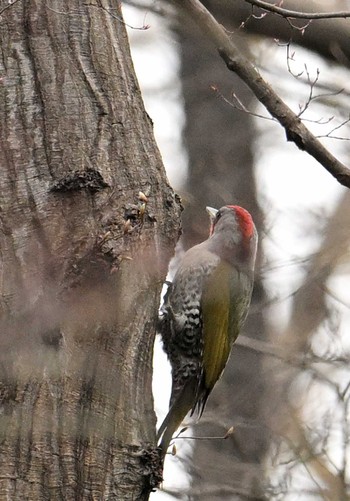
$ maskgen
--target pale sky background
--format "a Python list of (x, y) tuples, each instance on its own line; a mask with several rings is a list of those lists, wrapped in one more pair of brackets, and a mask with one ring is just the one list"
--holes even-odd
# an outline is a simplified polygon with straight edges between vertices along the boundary
[[(292, 264), (318, 248), (320, 237), (316, 228), (310, 230), (311, 220), (317, 226), (320, 213), (325, 218), (332, 212), (344, 190), (316, 161), (285, 140), (285, 133), (279, 125), (266, 120), (255, 119), (260, 132), (256, 146), (256, 176), (261, 206), (264, 210), (269, 234), (264, 240), (265, 254), (277, 264), (274, 270), (266, 274), (266, 284), (271, 296), (278, 296), (279, 300), (269, 309), (270, 321), (281, 327), (281, 318), (287, 323), (290, 306), (289, 296), (301, 283), (304, 273), (302, 267)], [(128, 29), (132, 50), (133, 59), (147, 111), (154, 123), (155, 136), (162, 155), (169, 179), (175, 190), (181, 190), (187, 167), (187, 158), (182, 145), (181, 135), (185, 120), (181, 92), (181, 85), (178, 75), (179, 65), (178, 48), (166, 26), (166, 21), (149, 12), (145, 14), (124, 5), (123, 10), (126, 23), (135, 27), (150, 26), (145, 30)], [(286, 58), (286, 49), (271, 42), (259, 44), (255, 51), (258, 60), (274, 69), (276, 74), (260, 71), (296, 113), (308, 98), (309, 88), (290, 76), (287, 71)], [(320, 73), (319, 81), (324, 84), (331, 82), (350, 93), (349, 72), (327, 67), (321, 59), (299, 48), (295, 48), (295, 60), (292, 64), (294, 73), (305, 70), (306, 65), (312, 81), (319, 67)], [(155, 350), (154, 377), (155, 407), (160, 422), (167, 411), (170, 388), (170, 374), (168, 364), (158, 341)], [(348, 285), (349, 274), (331, 278), (329, 285), (344, 303), (343, 307), (336, 304), (341, 314), (340, 330), (344, 340), (350, 325), (350, 289)], [(177, 446), (179, 453), (177, 457), (167, 459), (164, 486), (170, 489), (188, 485), (188, 480), (181, 470), (181, 454), (188, 454), (191, 445), (179, 439)], [(339, 159), (348, 165), (350, 147), (347, 141), (325, 139), (324, 143)], [(315, 101), (305, 115), (309, 119), (330, 118), (335, 111)], [(305, 123), (316, 135), (324, 135), (349, 114), (349, 108), (343, 110), (343, 117), (335, 117), (331, 124), (323, 125)], [(151, 496), (152, 501), (164, 501), (173, 499), (160, 491)], [(349, 128), (343, 127), (337, 134), (350, 137)], [(319, 335), (325, 345), (330, 342), (321, 331)], [(349, 374), (334, 376), (349, 380)], [(299, 498), (289, 496), (287, 501), (293, 501)], [(344, 99), (344, 106), (349, 106), (349, 100)], [(259, 113), (267, 115), (264, 110), (259, 108)]]

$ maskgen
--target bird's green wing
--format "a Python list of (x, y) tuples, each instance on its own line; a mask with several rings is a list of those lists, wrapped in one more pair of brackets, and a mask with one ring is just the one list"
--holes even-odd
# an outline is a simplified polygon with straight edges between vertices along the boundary
[(238, 325), (232, 321), (232, 299), (232, 281), (234, 278), (233, 274), (239, 274), (234, 268), (222, 260), (221, 262), (207, 280), (203, 289), (202, 302), (203, 337), (204, 341), (203, 354), (203, 365), (204, 369), (203, 380), (204, 386), (207, 394), (204, 398), (203, 407), (207, 397), (219, 378), (225, 366), (229, 356), (232, 343), (238, 335)]

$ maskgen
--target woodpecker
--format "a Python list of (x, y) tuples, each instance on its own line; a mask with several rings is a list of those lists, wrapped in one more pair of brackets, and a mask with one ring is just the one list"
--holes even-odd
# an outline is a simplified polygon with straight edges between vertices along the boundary
[(201, 417), (209, 395), (220, 377), (228, 360), (232, 345), (236, 339), (248, 312), (253, 286), (253, 276), (257, 245), (257, 232), (251, 216), (247, 210), (235, 205), (228, 205), (217, 210), (207, 206), (211, 222), (209, 238), (188, 250), (182, 259), (173, 281), (168, 287), (160, 313), (158, 330), (162, 337), (163, 346), (172, 367), (172, 388), (168, 413), (158, 431), (157, 438), (164, 457), (173, 435), (189, 411), (196, 412)]

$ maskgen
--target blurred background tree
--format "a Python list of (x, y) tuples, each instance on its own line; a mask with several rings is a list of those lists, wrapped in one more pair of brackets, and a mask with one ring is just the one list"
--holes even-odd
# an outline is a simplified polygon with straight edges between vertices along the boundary
[[(211, 42), (189, 19), (181, 17), (165, 2), (145, 3), (145, 12), (158, 10), (162, 25), (166, 24), (168, 44), (178, 53), (181, 96), (185, 118), (183, 143), (188, 159), (188, 173), (180, 189), (185, 204), (182, 244), (186, 249), (207, 236), (206, 205), (218, 207), (230, 202), (243, 205), (253, 214), (260, 236), (260, 252), (252, 307), (243, 335), (238, 341), (222, 379), (213, 393), (201, 421), (190, 433), (196, 436), (221, 436), (233, 425), (234, 434), (227, 440), (190, 440), (193, 449), (183, 460), (192, 480), (188, 489), (168, 488), (177, 498), (206, 500), (227, 499), (347, 499), (349, 486), (348, 456), (349, 426), (349, 348), (345, 335), (349, 319), (350, 298), (346, 291), (347, 258), (349, 245), (350, 194), (304, 154), (288, 143), (278, 125), (254, 115), (267, 115), (247, 88), (233, 73), (229, 73)], [(347, 163), (349, 154), (347, 121), (349, 117), (349, 47), (350, 21), (346, 19), (291, 20), (254, 8), (244, 0), (203, 2), (230, 34), (235, 43), (316, 134), (327, 137), (324, 143)], [(307, 12), (338, 11), (350, 8), (349, 1), (285, 1), (282, 7)], [(134, 38), (145, 43), (147, 32)], [(180, 452), (183, 439), (175, 441)]]

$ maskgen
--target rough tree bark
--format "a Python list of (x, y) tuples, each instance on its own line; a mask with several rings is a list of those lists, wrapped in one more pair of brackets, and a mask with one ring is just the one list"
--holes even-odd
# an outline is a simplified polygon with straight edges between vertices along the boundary
[(0, 191), (0, 351), (0, 499), (147, 499), (149, 488), (158, 481), (156, 465), (152, 465), (155, 427), (151, 386), (151, 368), (155, 321), (160, 290), (178, 233), (179, 204), (166, 180), (160, 156), (154, 140), (151, 122), (145, 113), (131, 61), (119, 3), (112, 0), (85, 2), (81, 0), (61, 1), (29, 0), (12, 3), (0, 1), (1, 70), (0, 97)]

